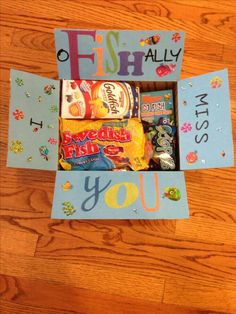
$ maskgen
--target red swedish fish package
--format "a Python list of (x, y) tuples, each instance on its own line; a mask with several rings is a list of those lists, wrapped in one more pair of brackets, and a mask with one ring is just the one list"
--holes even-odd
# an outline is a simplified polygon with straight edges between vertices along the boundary
[(62, 80), (62, 100), (61, 117), (69, 119), (119, 119), (140, 117), (139, 102), (139, 89), (130, 85), (130, 84), (123, 82), (93, 81), (89, 80)]
[(145, 138), (142, 125), (140, 119), (108, 120), (73, 120), (61, 119), (61, 126), (60, 130), (62, 143), (61, 141), (60, 151), (61, 157), (59, 163), (64, 170), (103, 170), (126, 169), (127, 167), (133, 170), (140, 170), (148, 168), (148, 164), (144, 158)]

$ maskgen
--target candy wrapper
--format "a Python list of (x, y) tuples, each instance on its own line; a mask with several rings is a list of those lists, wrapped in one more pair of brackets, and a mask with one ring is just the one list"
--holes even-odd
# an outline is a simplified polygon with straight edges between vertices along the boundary
[(147, 141), (146, 140), (145, 159), (149, 164), (150, 170), (172, 170), (176, 169), (176, 128), (174, 120), (174, 111), (172, 91), (170, 89), (165, 91), (161, 91), (141, 93), (141, 116)]
[(129, 168), (133, 170), (138, 170), (147, 169), (148, 165), (144, 158), (145, 138), (142, 124), (139, 119), (113, 120), (98, 120), (94, 121), (90, 120), (85, 120), (81, 121), (77, 120), (71, 120), (61, 119), (61, 138), (62, 140), (60, 149), (61, 155), (60, 164), (63, 169), (68, 170), (104, 170), (125, 169)]
[(87, 80), (62, 80), (62, 105), (61, 114), (62, 118), (77, 119), (119, 119), (140, 117), (139, 106), (139, 89), (124, 82), (93, 81)]

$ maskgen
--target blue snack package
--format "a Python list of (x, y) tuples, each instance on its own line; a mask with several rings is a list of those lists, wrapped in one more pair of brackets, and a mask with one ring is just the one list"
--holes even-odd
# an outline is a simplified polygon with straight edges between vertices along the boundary
[(149, 150), (149, 170), (175, 170), (177, 161), (176, 158), (176, 141), (177, 135), (174, 116), (174, 110), (172, 90), (161, 91), (149, 92), (141, 93), (141, 117), (147, 141), (147, 145), (146, 146)]

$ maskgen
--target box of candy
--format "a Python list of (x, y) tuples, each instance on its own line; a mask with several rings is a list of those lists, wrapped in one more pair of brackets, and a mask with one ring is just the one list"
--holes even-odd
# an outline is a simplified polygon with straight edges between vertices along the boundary
[(188, 208), (184, 176), (183, 170), (233, 166), (233, 151), (228, 80), (227, 69), (179, 81), (183, 53), (184, 33), (175, 31), (131, 31), (111, 30), (107, 31), (64, 29), (55, 31), (56, 54), (60, 80), (53, 80), (17, 70), (11, 70), (11, 92), (9, 124), (8, 166), (13, 167), (56, 171), (56, 177), (52, 213), (52, 218), (69, 219), (171, 219), (188, 218)]

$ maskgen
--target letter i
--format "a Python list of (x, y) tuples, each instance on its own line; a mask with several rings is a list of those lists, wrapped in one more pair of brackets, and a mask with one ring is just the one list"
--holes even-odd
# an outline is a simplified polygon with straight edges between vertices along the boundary
[[(91, 49), (97, 53), (97, 72), (92, 75), (94, 76), (104, 76), (108, 75), (103, 71), (103, 55), (104, 49), (101, 47)], [(103, 39), (103, 36), (98, 34), (97, 34), (95, 38), (95, 42), (100, 43), (102, 43)]]

